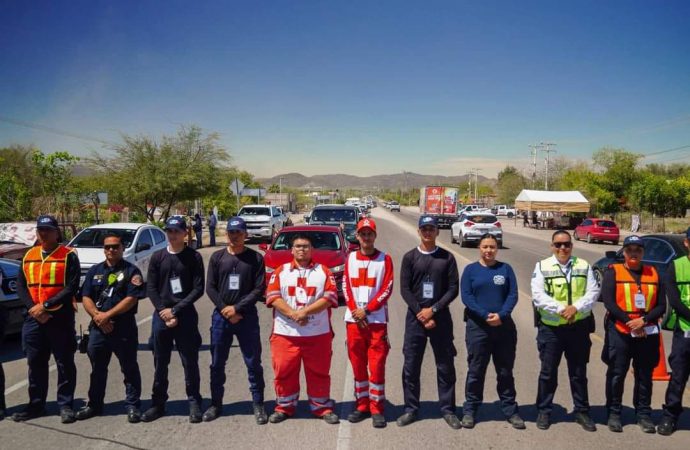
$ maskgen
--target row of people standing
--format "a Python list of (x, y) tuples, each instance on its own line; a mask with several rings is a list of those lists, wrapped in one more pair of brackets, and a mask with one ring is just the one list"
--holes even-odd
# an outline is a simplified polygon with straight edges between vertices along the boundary
[[(201, 341), (194, 302), (204, 294), (204, 270), (200, 254), (184, 246), (185, 223), (174, 217), (165, 224), (170, 246), (151, 260), (147, 293), (156, 308), (153, 320), (155, 370), (152, 405), (143, 415), (139, 412), (140, 378), (136, 361), (136, 325), (133, 321), (137, 299), (143, 297), (141, 274), (116, 257), (122, 246), (117, 236), (110, 236), (105, 244), (106, 261), (89, 272), (84, 288), (85, 309), (94, 318), (89, 349), (92, 371), (88, 405), (76, 414), (71, 410), (76, 375), (66, 336), (74, 337), (74, 309), (64, 307), (73, 301), (75, 255), (49, 236), (58, 226), (52, 217), (40, 217), (38, 226), (44, 245), (28, 255), (20, 282), (29, 313), (23, 334), (29, 363), (30, 405), (14, 419), (25, 420), (43, 414), (47, 389), (47, 359), (52, 351), (58, 362), (58, 401), (64, 423), (101, 413), (108, 363), (113, 352), (119, 357), (125, 378), (129, 422), (154, 420), (164, 414), (167, 397), (167, 369), (174, 342), (183, 361), (191, 421), (213, 420), (221, 414), (225, 365), (233, 335), (238, 338), (247, 368), (257, 423), (280, 422), (293, 415), (299, 393), (299, 366), (304, 363), (312, 412), (329, 423), (338, 423), (329, 394), (330, 347), (331, 343), (330, 308), (337, 306), (337, 292), (328, 269), (312, 262), (310, 237), (299, 235), (292, 245), (294, 260), (273, 272), (267, 293), (267, 304), (274, 309), (274, 324), (271, 342), (277, 401), (276, 411), (268, 419), (263, 407), (263, 374), (256, 303), (263, 293), (263, 261), (259, 254), (243, 246), (247, 228), (239, 217), (228, 222), (228, 246), (211, 257), (206, 289), (215, 306), (212, 330), (211, 405), (202, 416), (199, 389), (198, 349)], [(517, 335), (511, 314), (517, 300), (517, 282), (510, 266), (496, 261), (496, 241), (488, 236), (480, 242), (480, 261), (465, 268), (461, 290), (467, 320), (468, 374), (462, 421), (455, 414), (455, 351), (449, 305), (459, 293), (456, 259), (435, 244), (438, 230), (433, 217), (422, 217), (419, 224), (420, 246), (404, 255), (401, 271), (401, 291), (408, 308), (405, 331), (403, 382), (406, 412), (397, 420), (401, 427), (417, 420), (420, 369), (427, 338), (431, 343), (436, 361), (440, 404), (444, 418), (452, 428), (474, 427), (474, 415), (481, 401), (485, 374), (490, 357), (496, 366), (502, 410), (514, 428), (525, 428), (517, 407), (512, 373)], [(539, 318), (538, 346), (542, 363), (537, 400), (539, 428), (548, 429), (558, 364), (566, 353), (577, 420), (588, 431), (595, 428), (588, 413), (586, 369), (593, 321), (590, 309), (598, 293), (588, 264), (571, 256), (572, 243), (567, 232), (556, 232), (552, 238), (554, 256), (538, 263), (531, 284)], [(375, 249), (376, 227), (372, 219), (364, 219), (356, 230), (362, 249), (350, 255), (346, 271), (348, 353), (354, 369), (357, 407), (348, 419), (355, 423), (372, 414), (374, 427), (384, 427), (385, 362), (388, 351), (387, 306), (393, 283), (390, 257)], [(623, 391), (619, 373), (610, 368), (607, 378), (607, 402), (610, 406), (609, 428), (616, 411), (615, 393)], [(116, 329), (133, 338), (128, 346), (113, 337)], [(679, 378), (670, 386), (685, 385), (687, 370), (678, 370)], [(50, 336), (63, 327), (65, 334), (54, 341)], [(656, 316), (647, 316), (641, 321), (647, 328)], [(634, 238), (623, 245), (625, 249), (635, 248)], [(49, 272), (40, 270), (48, 261), (53, 267)], [(650, 327), (642, 330), (645, 337), (653, 336)], [(644, 417), (644, 397), (637, 417)], [(680, 329), (687, 325), (681, 310)], [(655, 309), (650, 293), (647, 308)], [(682, 388), (673, 410), (679, 409)], [(687, 363), (687, 356), (674, 359)], [(680, 303), (687, 302), (684, 290)]]

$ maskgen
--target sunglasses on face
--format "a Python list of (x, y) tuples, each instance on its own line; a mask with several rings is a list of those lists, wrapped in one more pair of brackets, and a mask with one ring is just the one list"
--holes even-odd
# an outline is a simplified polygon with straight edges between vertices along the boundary
[(552, 244), (555, 248), (559, 249), (562, 247), (567, 249), (572, 247), (572, 242), (553, 242)]
[(113, 245), (104, 245), (104, 250), (108, 251), (111, 250), (119, 250), (120, 248), (120, 244), (117, 244)]

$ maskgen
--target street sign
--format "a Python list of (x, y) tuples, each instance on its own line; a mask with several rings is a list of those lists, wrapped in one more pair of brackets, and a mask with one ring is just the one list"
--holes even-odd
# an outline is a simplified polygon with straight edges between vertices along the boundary
[(231, 182), (229, 186), (230, 191), (236, 196), (240, 193), (241, 193), (245, 186), (240, 180), (236, 178), (236, 179)]
[(241, 190), (241, 195), (244, 196), (251, 196), (262, 197), (266, 195), (266, 189), (246, 188), (245, 188)]

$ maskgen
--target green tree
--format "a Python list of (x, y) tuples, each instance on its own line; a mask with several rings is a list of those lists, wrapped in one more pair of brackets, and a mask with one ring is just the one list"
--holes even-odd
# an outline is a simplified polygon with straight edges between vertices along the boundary
[(496, 185), (497, 203), (502, 204), (513, 204), (516, 198), (522, 190), (526, 188), (527, 184), (527, 180), (522, 175), (515, 167), (508, 165), (503, 170), (498, 173), (498, 180)]
[(597, 150), (593, 155), (593, 161), (595, 165), (603, 170), (601, 181), (601, 187), (611, 192), (618, 199), (620, 204), (624, 203), (625, 199), (628, 197), (630, 188), (638, 177), (637, 165), (642, 156), (625, 150), (621, 148), (610, 148), (607, 147)]
[(215, 133), (205, 134), (199, 126), (181, 126), (175, 136), (163, 136), (159, 142), (148, 136), (122, 136), (122, 143), (114, 147), (115, 157), (95, 156), (90, 162), (100, 173), (109, 175), (111, 195), (115, 202), (127, 205), (146, 216), (148, 220), (154, 221), (154, 213), (158, 207), (162, 209), (162, 220), (167, 219), (173, 206), (178, 203), (218, 194), (223, 170), (231, 159), (229, 153), (219, 142), (219, 135)]

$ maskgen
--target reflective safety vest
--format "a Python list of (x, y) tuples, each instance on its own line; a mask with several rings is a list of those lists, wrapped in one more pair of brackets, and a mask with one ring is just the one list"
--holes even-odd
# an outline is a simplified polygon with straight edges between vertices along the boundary
[[(643, 265), (639, 285), (635, 280), (629, 270), (621, 263), (617, 263), (610, 266), (615, 270), (616, 288), (616, 302), (618, 307), (628, 314), (631, 319), (636, 319), (641, 317), (646, 313), (652, 310), (657, 305), (657, 297), (659, 286), (659, 277), (655, 268), (650, 265)], [(634, 298), (637, 293), (642, 293), (645, 298), (645, 308), (636, 308)], [(624, 334), (630, 334), (630, 328), (624, 323), (616, 321), (615, 326), (618, 331)], [(650, 323), (648, 325), (654, 325)]]
[[(681, 302), (684, 306), (690, 308), (690, 258), (684, 256), (674, 260), (675, 278), (676, 284), (678, 288)], [(665, 328), (672, 330), (679, 326), (682, 331), (690, 331), (690, 321), (682, 317), (679, 317), (675, 309), (671, 308), (667, 319), (664, 325)]]
[[(558, 263), (552, 256), (543, 260), (539, 262), (540, 270), (544, 278), (544, 286), (545, 292), (555, 300), (565, 306), (571, 305), (586, 294), (587, 280), (590, 265), (584, 260), (574, 257), (571, 262), (570, 283)], [(539, 307), (538, 312), (543, 323), (550, 326), (558, 326), (567, 325), (568, 321), (558, 314), (552, 313)], [(578, 312), (575, 317), (575, 321), (579, 321), (591, 315), (591, 311), (585, 312)]]
[[(34, 304), (43, 304), (64, 289), (66, 280), (67, 257), (73, 251), (61, 244), (50, 254), (43, 258), (42, 247), (39, 245), (31, 248), (26, 254), (23, 260), (23, 270), (27, 284), (28, 289)], [(62, 304), (48, 310), (55, 311), (61, 308)]]

